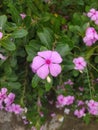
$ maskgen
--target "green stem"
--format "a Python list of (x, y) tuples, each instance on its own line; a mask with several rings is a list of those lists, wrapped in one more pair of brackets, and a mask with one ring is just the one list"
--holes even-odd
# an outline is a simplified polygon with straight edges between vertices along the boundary
[(21, 105), (24, 106), (25, 106), (24, 103), (25, 95), (27, 83), (27, 79), (26, 81), (28, 73), (28, 71), (27, 64), (26, 63), (26, 68), (24, 69), (26, 69), (24, 77), (24, 81), (23, 86), (22, 96), (20, 102), (21, 100)]
[(89, 63), (90, 66), (95, 70), (97, 71), (95, 72), (98, 72), (98, 68), (97, 70), (93, 65)]
[(92, 95), (91, 85), (89, 75), (87, 67), (86, 69), (87, 77), (89, 89), (90, 90), (90, 94), (91, 100), (93, 96)]

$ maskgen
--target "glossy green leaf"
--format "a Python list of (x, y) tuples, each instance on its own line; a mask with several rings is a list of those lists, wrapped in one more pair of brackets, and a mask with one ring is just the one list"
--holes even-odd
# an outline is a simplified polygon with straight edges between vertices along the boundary
[(9, 40), (2, 41), (1, 45), (7, 50), (10, 51), (14, 51), (16, 48), (15, 44), (9, 39)]
[(1, 15), (0, 18), (0, 29), (4, 28), (4, 27), (6, 23), (7, 19), (6, 15)]
[(33, 78), (32, 79), (32, 86), (33, 88), (37, 87), (38, 84), (41, 79), (35, 74)]
[(23, 29), (19, 29), (19, 30), (13, 32), (12, 35), (14, 38), (20, 38), (24, 37), (28, 34), (27, 30)]

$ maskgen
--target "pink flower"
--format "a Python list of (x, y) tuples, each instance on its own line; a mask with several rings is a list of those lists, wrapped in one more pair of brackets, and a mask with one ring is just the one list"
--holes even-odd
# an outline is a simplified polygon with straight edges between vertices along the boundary
[(68, 81), (64, 82), (64, 86), (65, 85), (69, 84), (67, 85), (73, 85), (74, 84), (69, 78)]
[(3, 100), (7, 97), (7, 89), (6, 88), (2, 88), (0, 92), (0, 100), (4, 101)]
[(79, 89), (82, 93), (84, 90), (84, 88), (83, 87), (79, 87)]
[(37, 130), (33, 125), (31, 129), (32, 130)]
[(11, 105), (13, 102), (15, 98), (15, 94), (11, 93), (7, 96), (9, 97), (6, 97), (4, 101), (6, 105), (7, 106)]
[(56, 106), (57, 108), (62, 107), (66, 104), (65, 103), (64, 96), (63, 95), (59, 95), (57, 98)]
[(71, 95), (65, 97), (65, 105), (69, 105), (73, 104), (75, 98), (73, 97), (75, 96), (69, 96)]
[(98, 115), (98, 102), (94, 101), (95, 100), (90, 100), (90, 102), (89, 100), (87, 104), (89, 113), (93, 115)]
[(73, 97), (75, 96), (69, 96), (71, 95), (67, 96), (59, 95), (57, 98), (56, 107), (64, 107), (65, 105), (69, 105), (73, 104), (75, 98)]
[(12, 108), (12, 104), (10, 105), (5, 107), (5, 110), (8, 112), (13, 112)]
[(26, 16), (26, 14), (25, 13), (21, 13), (20, 15), (23, 20)]
[(77, 57), (79, 58), (75, 58), (74, 57), (73, 62), (75, 65), (74, 69), (81, 71), (83, 71), (86, 66), (87, 63), (86, 62), (83, 57)]
[(51, 113), (50, 115), (51, 117), (55, 117), (56, 115), (56, 113)]
[(2, 31), (1, 33), (0, 31), (0, 39), (2, 39), (3, 35)]
[(7, 57), (3, 56), (0, 52), (0, 59), (5, 60), (6, 60)]
[(20, 114), (24, 111), (23, 110), (20, 106), (21, 105), (16, 104), (12, 104), (12, 111), (16, 114)]
[(78, 100), (77, 102), (77, 106), (85, 105), (84, 104), (84, 102), (82, 100)]
[(90, 10), (87, 14), (87, 15), (91, 20), (95, 22), (95, 24), (98, 24), (98, 11), (93, 8), (91, 9)]
[(33, 60), (31, 65), (32, 71), (37, 73), (37, 74), (41, 79), (45, 79), (48, 75), (49, 73), (53, 76), (55, 77), (59, 75), (58, 74), (62, 73), (61, 72), (61, 66), (58, 64), (62, 62), (62, 59), (59, 53), (55, 51), (41, 51), (43, 52), (38, 52), (38, 56), (36, 56)]
[(76, 109), (74, 112), (74, 115), (78, 117), (79, 118), (83, 117), (84, 115), (85, 117), (85, 108), (83, 108), (79, 110)]
[(93, 27), (88, 27), (86, 31), (86, 34), (84, 38), (83, 39), (83, 40), (87, 47), (88, 46), (92, 46), (98, 39), (98, 35), (96, 31)]

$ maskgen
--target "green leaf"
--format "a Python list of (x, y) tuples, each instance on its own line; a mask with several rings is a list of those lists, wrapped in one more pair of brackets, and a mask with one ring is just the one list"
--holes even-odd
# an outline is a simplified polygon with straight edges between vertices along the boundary
[(27, 30), (23, 29), (19, 29), (21, 30), (14, 31), (12, 34), (13, 37), (16, 38), (21, 38), (27, 35), (28, 34)]
[(48, 48), (50, 48), (50, 44), (51, 46), (53, 41), (53, 36), (51, 35), (53, 35), (50, 29), (46, 28), (43, 28), (43, 31), (41, 31), (37, 33), (39, 38), (40, 38), (40, 39), (42, 43), (43, 44)]
[(73, 70), (73, 76), (76, 77), (79, 75), (79, 71)]
[(22, 20), (20, 16), (20, 14), (18, 10), (16, 8), (13, 3), (10, 3), (8, 4), (9, 10), (8, 10), (11, 15), (12, 15), (12, 19), (14, 22), (19, 24)]
[(59, 52), (61, 56), (66, 56), (68, 53), (69, 55), (70, 49), (68, 44), (59, 44), (58, 46), (57, 44), (56, 51), (58, 51)]
[(8, 82), (8, 87), (10, 87), (10, 89), (15, 89), (19, 90), (21, 88), (21, 84), (18, 82)]
[(9, 39), (9, 40), (2, 41), (1, 45), (7, 50), (12, 51), (14, 51), (16, 48), (15, 44)]
[(52, 88), (52, 82), (50, 83), (49, 84), (46, 80), (45, 84), (45, 88), (47, 92), (48, 91)]
[(40, 42), (36, 40), (31, 40), (29, 43), (29, 45), (26, 45), (25, 48), (28, 55), (27, 59), (28, 61), (32, 61), (33, 57), (36, 55), (40, 48), (40, 45), (38, 43)]
[(96, 56), (94, 60), (96, 64), (97, 62), (98, 64), (98, 56)]
[(33, 88), (37, 87), (38, 84), (40, 80), (40, 78), (35, 74), (33, 78), (32, 79), (32, 86)]
[(2, 15), (1, 17), (0, 15), (0, 29), (4, 28), (4, 27), (6, 23), (7, 19), (6, 15)]

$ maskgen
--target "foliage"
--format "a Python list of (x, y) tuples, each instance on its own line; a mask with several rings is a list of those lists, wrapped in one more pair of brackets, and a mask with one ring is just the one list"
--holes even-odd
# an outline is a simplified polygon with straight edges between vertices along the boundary
[[(87, 27), (92, 26), (98, 31), (98, 26), (93, 23), (85, 14), (92, 8), (98, 9), (98, 1), (88, 0), (54, 0), (0, 0), (0, 30), (3, 34), (3, 36), (0, 40), (0, 53), (6, 56), (6, 60), (0, 59), (0, 87), (6, 86), (10, 93), (12, 90), (16, 95), (16, 102), (20, 104), (23, 107), (27, 107), (28, 111), (27, 116), (30, 121), (32, 121), (34, 126), (38, 129), (43, 122), (46, 115), (47, 111), (46, 105), (53, 92), (52, 100), (56, 101), (56, 96), (62, 93), (65, 95), (74, 95), (77, 99), (86, 100), (94, 99), (94, 100), (98, 101), (98, 93), (97, 95), (98, 90), (97, 83), (93, 82), (98, 78), (98, 40), (92, 47), (88, 47), (84, 44), (83, 39)], [(50, 83), (47, 79), (43, 80), (38, 77), (35, 73), (33, 73), (30, 66), (33, 59), (39, 51), (43, 51), (46, 50), (56, 50), (61, 56), (63, 60), (62, 64), (62, 73), (58, 77), (54, 78), (50, 76)], [(82, 73), (74, 69), (73, 59), (80, 56), (84, 57), (87, 62), (87, 67)], [(62, 86), (67, 79), (71, 79), (74, 83), (73, 89), (70, 87), (64, 91), (57, 89), (57, 86)], [(82, 96), (78, 95), (78, 86), (83, 86), (85, 90)], [(40, 113), (42, 110), (44, 113), (44, 117), (40, 117)], [(24, 14), (22, 13), (26, 14), (26, 18), (22, 18), (20, 14)], [(38, 105), (39, 99), (42, 105)]]

